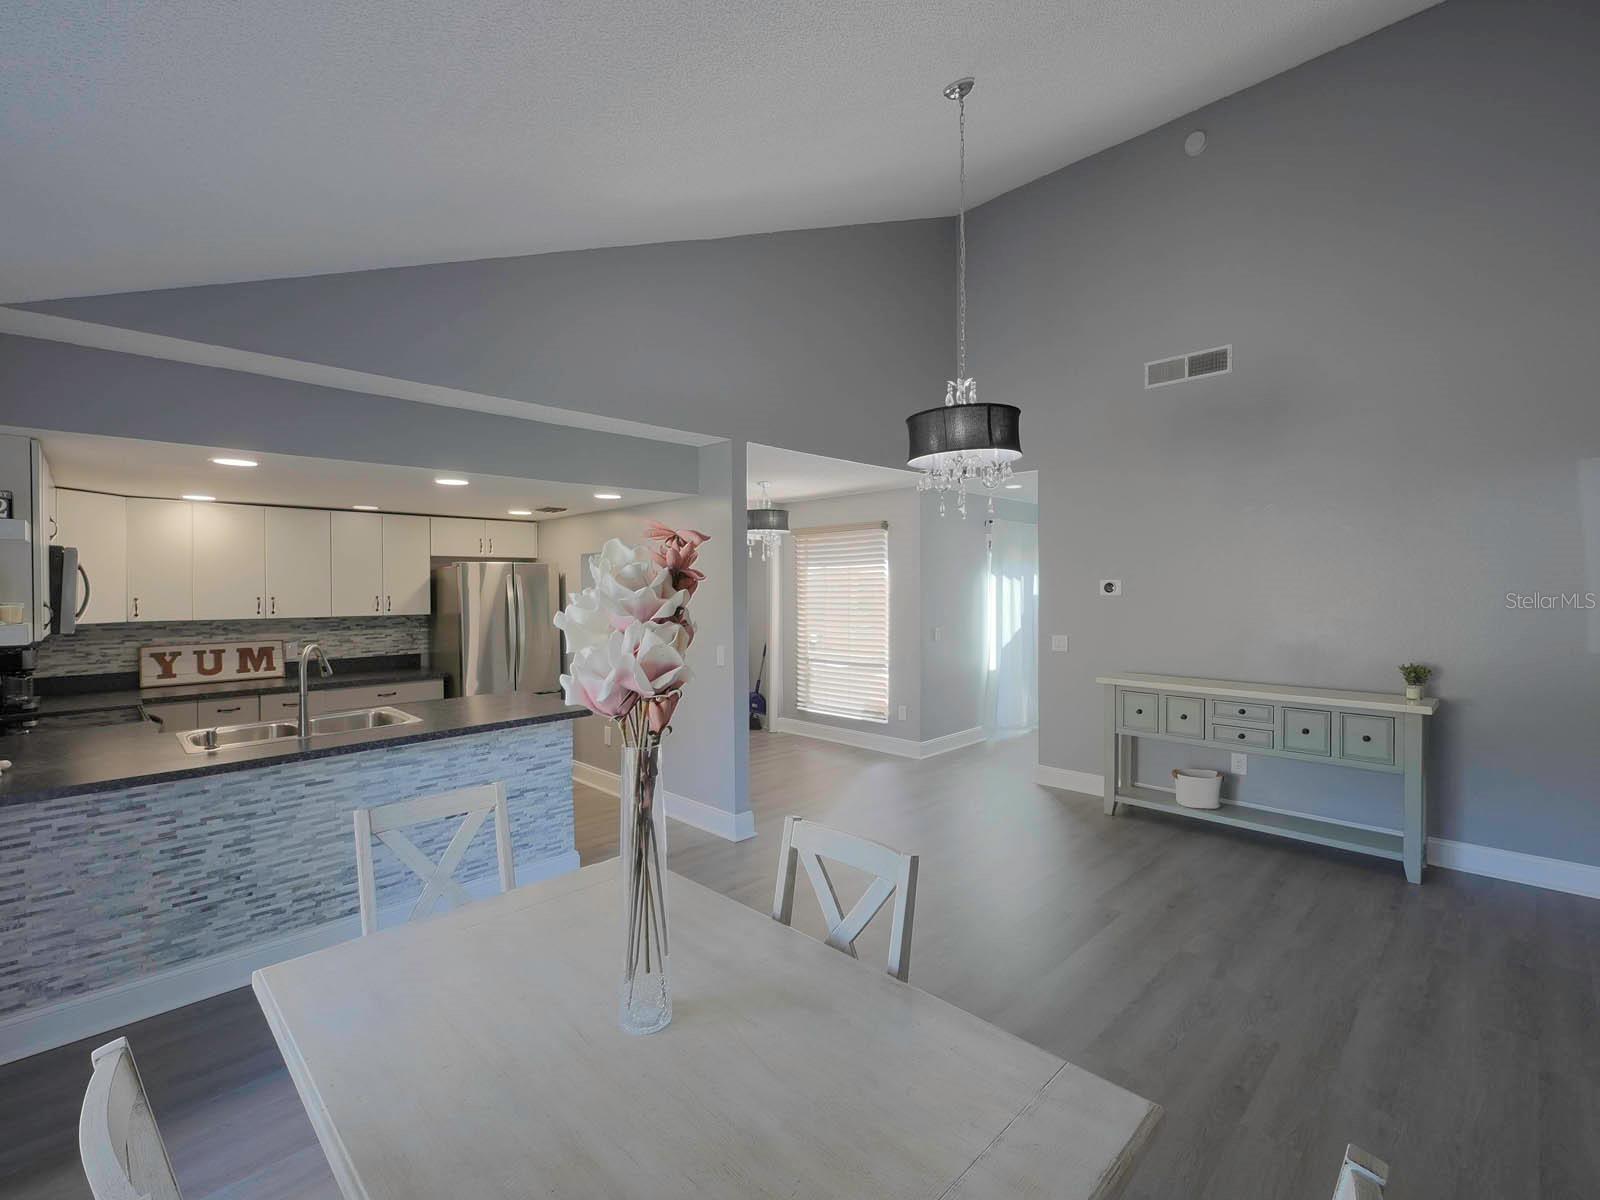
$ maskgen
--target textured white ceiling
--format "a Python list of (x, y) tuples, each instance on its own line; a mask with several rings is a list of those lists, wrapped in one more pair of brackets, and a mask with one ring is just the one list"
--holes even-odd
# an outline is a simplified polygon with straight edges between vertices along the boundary
[(988, 198), (1429, 6), (1432, 0), (1076, 0), (1014, 4), (987, 0), (668, 0), (287, 0), (238, 4), (199, 0), (56, 0), (0, 7), (0, 302), (946, 214), (954, 210), (954, 111), (939, 90), (964, 72), (979, 77), (969, 118), (974, 199)]

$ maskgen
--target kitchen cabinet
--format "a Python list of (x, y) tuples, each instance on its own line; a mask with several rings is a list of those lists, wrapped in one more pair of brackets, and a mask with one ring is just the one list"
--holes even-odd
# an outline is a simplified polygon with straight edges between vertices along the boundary
[(265, 511), (259, 506), (195, 502), (192, 507), (193, 553), (193, 618), (198, 620), (215, 619), (244, 619), (265, 616)]
[(477, 519), (433, 517), (429, 519), (430, 529), (431, 555), (438, 557), (481, 557), (487, 554), (485, 521)]
[(61, 488), (56, 493), (58, 531), (55, 543), (77, 548), (79, 564), (87, 581), (88, 601), (78, 624), (118, 623), (128, 620), (127, 500), (120, 496)]
[(264, 721), (297, 721), (299, 713), (299, 696), (295, 693), (263, 695), (259, 698), (260, 719)]
[(319, 688), (308, 693), (308, 705), (311, 715), (318, 716), (330, 713), (387, 706), (402, 706), (409, 703), (443, 698), (443, 681), (438, 679), (340, 688)]
[(241, 695), (232, 697), (198, 701), (195, 728), (252, 723), (261, 719), (261, 705), (258, 697), (254, 695)]
[(128, 498), (126, 502), (127, 556), (127, 621), (177, 621), (194, 619), (193, 592), (193, 506), (189, 502), (146, 498)]
[(145, 714), (159, 723), (158, 730), (162, 733), (176, 733), (198, 728), (198, 703), (193, 700), (153, 703), (146, 703), (142, 705)]
[(332, 513), (322, 510), (268, 507), (265, 511), (265, 567), (266, 615), (270, 617), (326, 617), (332, 615)]
[(382, 514), (381, 521), (382, 560), (384, 613), (398, 615), (427, 615), (431, 609), (430, 580), (430, 519), (426, 517), (389, 514)]
[(382, 519), (378, 513), (334, 512), (331, 516), (332, 559), (331, 566), (332, 616), (372, 616), (383, 612), (382, 596), (384, 588)]
[(488, 520), (484, 523), (486, 552), (489, 556), (505, 559), (531, 559), (537, 557), (537, 524), (531, 521), (516, 521)]

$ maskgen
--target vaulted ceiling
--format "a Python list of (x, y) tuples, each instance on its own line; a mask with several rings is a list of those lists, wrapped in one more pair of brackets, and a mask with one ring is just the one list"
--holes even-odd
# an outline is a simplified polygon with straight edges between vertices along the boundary
[(1428, 7), (1430, 0), (1067, 0), (1054, 4), (978, 0), (700, 0), (281, 0), (270, 4), (53, 2), (0, 9), (0, 302), (941, 215), (954, 211), (955, 114), (939, 92), (956, 75), (979, 77), (970, 112), (972, 198), (988, 198)]

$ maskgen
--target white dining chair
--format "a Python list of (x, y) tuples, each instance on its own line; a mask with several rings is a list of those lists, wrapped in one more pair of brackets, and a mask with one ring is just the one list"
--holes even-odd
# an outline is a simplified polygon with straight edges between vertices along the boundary
[(127, 1039), (119, 1038), (92, 1051), (93, 1072), (85, 1094), (79, 1125), (80, 1157), (94, 1200), (182, 1200), (172, 1166), (151, 1109)]
[[(904, 982), (908, 976), (918, 863), (918, 855), (902, 853), (880, 843), (791, 815), (785, 821), (772, 917), (784, 925), (791, 925), (797, 866), (803, 866), (818, 899), (827, 928), (826, 944), (858, 958), (854, 943), (891, 896), (894, 901), (887, 972)], [(824, 858), (867, 872), (874, 879), (848, 913), (843, 913)]]
[(1389, 1166), (1385, 1161), (1353, 1145), (1347, 1145), (1337, 1182), (1333, 1200), (1381, 1200), (1388, 1180)]
[[(378, 916), (372, 845), (375, 836), (423, 881), (423, 889), (407, 916), (407, 921), (431, 914), (438, 903), (467, 904), (469, 896), (453, 876), (478, 830), (492, 811), (494, 818), (499, 875), (502, 891), (511, 891), (516, 885), (505, 783), (498, 782), (354, 811), (358, 888), (362, 934), (371, 934), (377, 930)], [(401, 831), (405, 828), (458, 815), (465, 815), (437, 864), (431, 860)]]

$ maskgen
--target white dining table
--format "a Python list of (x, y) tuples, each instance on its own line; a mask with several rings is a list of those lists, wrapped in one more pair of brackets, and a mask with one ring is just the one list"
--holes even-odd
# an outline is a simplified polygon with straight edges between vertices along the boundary
[(255, 972), (253, 985), (342, 1193), (351, 1200), (491, 1200), (502, 1197), (779, 1198), (1098, 1198), (1114, 1195), (1160, 1115), (1159, 1107), (889, 975), (676, 874), (667, 875), (674, 1019), (665, 1030), (645, 1038), (622, 1033), (616, 1016), (623, 930), (614, 860)]

